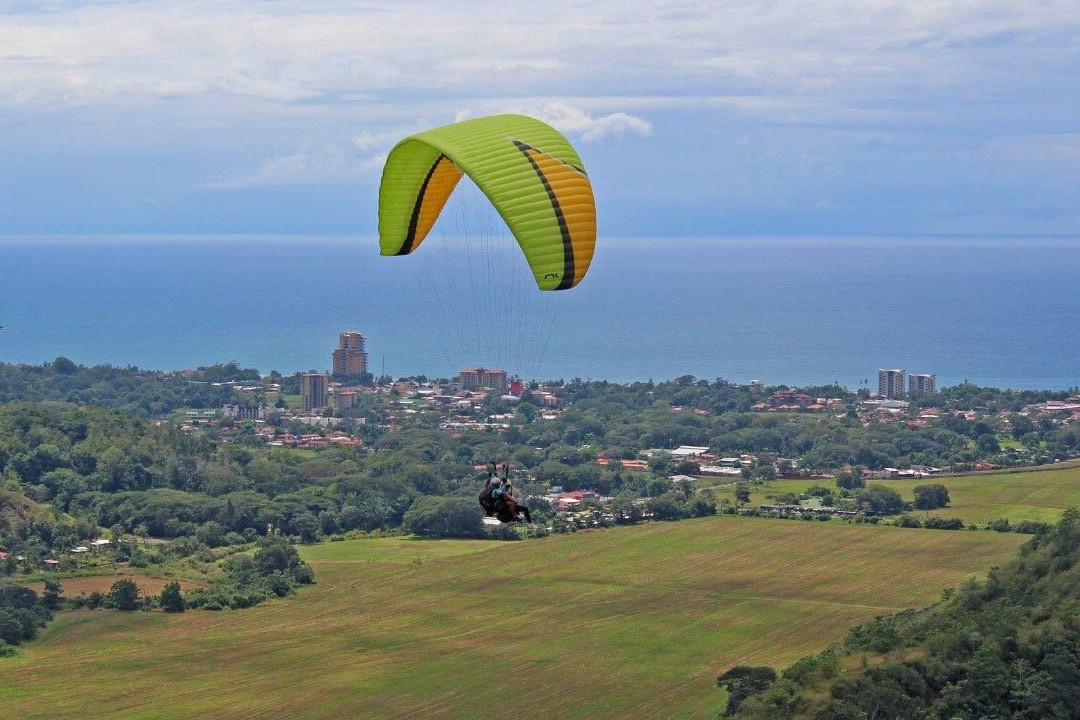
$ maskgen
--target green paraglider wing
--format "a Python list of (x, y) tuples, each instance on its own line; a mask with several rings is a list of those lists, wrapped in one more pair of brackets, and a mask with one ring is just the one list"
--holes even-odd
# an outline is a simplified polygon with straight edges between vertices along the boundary
[(498, 115), (460, 122), (415, 134), (399, 142), (390, 152), (383, 170), (379, 198), (379, 230), (382, 255), (408, 255), (422, 243), (463, 174), (467, 174), (487, 196), (515, 236), (542, 290), (561, 290), (573, 287), (586, 275), (594, 250), (596, 230), (595, 204), (591, 186), (579, 156), (564, 136), (543, 122), (522, 115)]

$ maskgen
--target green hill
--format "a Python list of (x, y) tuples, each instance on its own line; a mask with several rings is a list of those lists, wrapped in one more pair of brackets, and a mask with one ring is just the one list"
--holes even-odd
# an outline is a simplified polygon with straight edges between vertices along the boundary
[(19, 718), (75, 717), (87, 711), (109, 718), (413, 718), (556, 717), (560, 718), (715, 717), (725, 702), (715, 676), (736, 664), (782, 666), (842, 639), (850, 626), (907, 607), (927, 605), (947, 586), (956, 586), (1013, 556), (1024, 536), (984, 532), (950, 532), (743, 518), (717, 517), (560, 536), (533, 542), (421, 541), (398, 538), (330, 543), (303, 548), (319, 582), (295, 597), (236, 612), (140, 613), (66, 612), (35, 642), (1, 665), (0, 708)]
[(1069, 510), (1055, 529), (1033, 538), (1016, 559), (992, 571), (984, 583), (968, 582), (943, 603), (925, 610), (880, 618), (851, 630), (844, 645), (814, 658), (806, 658), (784, 672), (783, 678), (762, 694), (743, 702), (740, 717), (775, 720), (795, 718), (834, 720), (875, 717), (949, 720), (955, 718), (1080, 718), (1075, 696), (1080, 685), (1080, 625), (1076, 622), (1080, 600), (1080, 512)]
[(55, 520), (55, 512), (48, 506), (37, 503), (24, 495), (12, 491), (0, 490), (0, 537), (36, 517), (45, 517)]

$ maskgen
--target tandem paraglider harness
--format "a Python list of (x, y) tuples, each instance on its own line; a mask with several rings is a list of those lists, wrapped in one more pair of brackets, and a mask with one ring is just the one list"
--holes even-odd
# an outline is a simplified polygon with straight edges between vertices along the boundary
[(508, 478), (509, 470), (508, 464), (503, 464), (503, 478), (498, 478), (497, 473), (497, 465), (491, 461), (492, 468), (489, 472), (488, 481), (478, 499), (488, 517), (493, 516), (503, 523), (519, 521), (523, 519), (531, 524), (531, 515), (528, 508), (523, 505), (517, 503), (513, 495), (512, 488)]

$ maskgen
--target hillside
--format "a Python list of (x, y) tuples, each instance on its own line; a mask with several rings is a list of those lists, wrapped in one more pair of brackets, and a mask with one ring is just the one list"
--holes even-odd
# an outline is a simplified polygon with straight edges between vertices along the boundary
[(38, 640), (4, 663), (0, 703), (15, 718), (73, 717), (88, 706), (110, 718), (506, 717), (612, 718), (637, 717), (715, 717), (724, 704), (715, 676), (735, 664), (767, 664), (780, 667), (843, 638), (848, 628), (873, 617), (936, 600), (941, 591), (1012, 557), (1023, 536), (984, 532), (939, 532), (865, 526), (717, 517), (555, 537), (526, 543), (386, 539), (337, 542), (304, 547), (304, 555), (315, 567), (318, 583), (295, 597), (236, 613), (64, 613)]
[(775, 720), (794, 718), (837, 720), (864, 717), (947, 719), (958, 718), (1078, 718), (1076, 694), (1080, 686), (1080, 629), (1077, 625), (1077, 608), (1080, 601), (1080, 512), (1068, 510), (1056, 528), (1035, 538), (1021, 550), (1020, 557), (992, 571), (984, 583), (970, 582), (937, 607), (876, 620), (852, 630), (842, 648), (800, 662), (763, 694), (745, 701), (739, 717)]
[(50, 507), (35, 502), (23, 494), (5, 490), (0, 490), (0, 536), (36, 517), (42, 517), (55, 518), (55, 514)]

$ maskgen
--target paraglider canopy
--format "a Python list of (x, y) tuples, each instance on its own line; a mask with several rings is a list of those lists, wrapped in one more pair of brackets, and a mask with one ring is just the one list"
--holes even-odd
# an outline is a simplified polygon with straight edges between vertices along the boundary
[(596, 232), (596, 214), (592, 188), (580, 158), (565, 137), (541, 121), (523, 115), (497, 115), (459, 122), (421, 132), (403, 139), (391, 151), (384, 166), (379, 195), (379, 223), (380, 247), (382, 255), (407, 255), (423, 242), (463, 174), (467, 174), (490, 200), (516, 238), (541, 290), (563, 290), (573, 287), (584, 278), (592, 259)]

